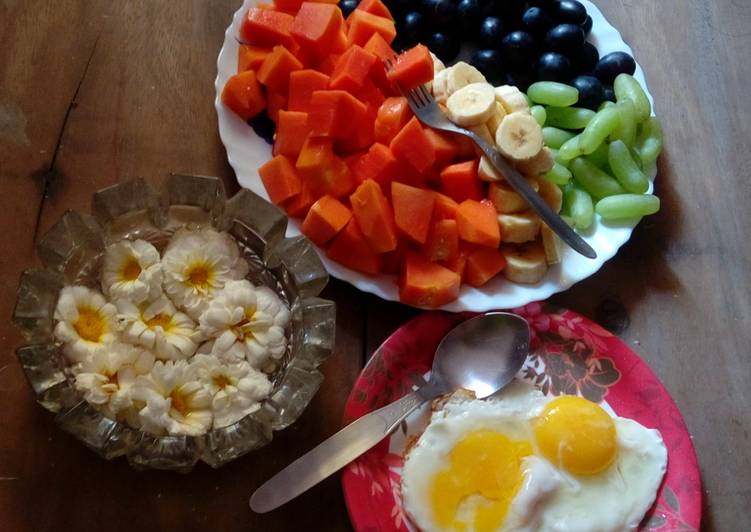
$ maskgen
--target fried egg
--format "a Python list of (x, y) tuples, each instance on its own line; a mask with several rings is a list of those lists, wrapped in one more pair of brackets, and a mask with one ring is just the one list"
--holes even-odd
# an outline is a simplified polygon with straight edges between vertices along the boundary
[(412, 522), (424, 532), (437, 531), (611, 532), (636, 529), (653, 502), (667, 467), (667, 451), (658, 431), (647, 428), (632, 420), (613, 415), (597, 404), (576, 396), (547, 397), (528, 383), (514, 381), (500, 396), (479, 401), (455, 393), (432, 416), (428, 426), (406, 455), (402, 475), (403, 506)]

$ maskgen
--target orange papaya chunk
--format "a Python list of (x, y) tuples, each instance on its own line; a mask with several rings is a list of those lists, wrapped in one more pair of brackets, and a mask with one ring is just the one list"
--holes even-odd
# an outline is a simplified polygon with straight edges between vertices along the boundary
[(266, 108), (266, 100), (261, 87), (257, 80), (255, 71), (249, 70), (232, 76), (227, 82), (222, 92), (222, 102), (229, 108), (244, 120), (248, 120), (254, 117)]

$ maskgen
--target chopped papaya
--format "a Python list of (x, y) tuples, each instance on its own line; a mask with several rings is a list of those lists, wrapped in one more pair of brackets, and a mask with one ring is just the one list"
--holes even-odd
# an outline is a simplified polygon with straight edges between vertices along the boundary
[(417, 118), (413, 117), (401, 130), (393, 139), (390, 144), (391, 150), (398, 159), (410, 165), (420, 175), (425, 175), (435, 162), (435, 152), (432, 144), (425, 133), (425, 129), (421, 125)]
[(295, 44), (291, 32), (294, 19), (292, 15), (278, 11), (256, 7), (249, 9), (243, 20), (240, 30), (240, 38), (243, 43), (261, 47), (272, 47), (278, 45), (294, 48)]
[(328, 194), (334, 197), (342, 197), (348, 195), (354, 187), (354, 180), (351, 171), (345, 162), (334, 154), (331, 139), (308, 137), (304, 143), (296, 162), (296, 167), (306, 184), (317, 197)]
[(368, 78), (373, 67), (376, 63), (377, 57), (369, 52), (365, 51), (361, 46), (353, 45), (339, 57), (330, 80), (329, 88), (336, 89), (346, 90), (354, 93), (362, 88)]
[(278, 118), (279, 112), (287, 106), (288, 99), (285, 93), (276, 91), (267, 91), (267, 113), (273, 122), (278, 122)]
[(257, 80), (255, 71), (249, 70), (232, 76), (227, 82), (222, 92), (222, 102), (229, 108), (244, 120), (248, 120), (254, 117), (266, 108), (266, 100), (261, 87)]
[(391, 197), (395, 215), (396, 225), (402, 232), (420, 244), (425, 244), (428, 234), (434, 208), (436, 193), (430, 190), (411, 186), (397, 182), (391, 182)]
[(506, 260), (498, 248), (479, 247), (467, 255), (465, 278), (468, 284), (475, 287), (479, 287), (485, 284), (503, 270), (506, 266)]
[(418, 44), (412, 48), (398, 55), (392, 66), (387, 72), (387, 78), (393, 83), (397, 83), (403, 90), (411, 89), (427, 83), (433, 80), (434, 73), (433, 60), (428, 48), (422, 44)]
[(496, 210), (491, 203), (486, 200), (478, 201), (467, 199), (460, 204), (457, 210), (456, 219), (460, 238), (467, 242), (489, 247), (496, 248), (500, 245), (500, 227), (498, 222)]
[(316, 200), (316, 199), (309, 187), (303, 181), (301, 184), (301, 188), (300, 193), (294, 196), (285, 202), (282, 205), (289, 216), (299, 218), (304, 218), (306, 215), (309, 209)]
[(360, 151), (369, 148), (374, 142), (374, 126), (376, 117), (375, 112), (371, 108), (366, 106), (366, 112), (361, 117), (357, 119), (357, 124), (352, 133), (348, 137), (335, 139), (335, 150), (339, 153), (351, 153)]
[(362, 87), (357, 91), (354, 94), (357, 99), (368, 105), (373, 115), (374, 120), (376, 119), (377, 113), (381, 106), (385, 101), (386, 98), (373, 81), (366, 79)]
[(387, 146), (376, 142), (370, 148), (366, 153), (360, 155), (352, 161), (350, 166), (357, 181), (362, 182), (371, 179), (380, 185), (384, 193), (391, 193), (391, 181), (400, 171), (400, 165)]
[(350, 44), (355, 44), (363, 47), (375, 33), (380, 34), (387, 43), (391, 44), (396, 36), (396, 28), (393, 20), (375, 15), (362, 10), (354, 10), (348, 19), (348, 40)]
[(238, 64), (237, 71), (242, 72), (246, 70), (257, 70), (271, 51), (269, 48), (260, 47), (244, 44), (240, 44), (238, 51)]
[(467, 258), (467, 251), (460, 246), (459, 251), (455, 258), (443, 262), (442, 265), (454, 272), (458, 274), (461, 279), (465, 279), (464, 278), (466, 272)]
[(289, 85), (290, 78), (290, 74), (294, 71), (303, 69), (303, 64), (286, 48), (282, 46), (275, 46), (270, 54), (265, 59), (258, 71), (258, 80), (271, 90), (286, 93)]
[(446, 219), (435, 221), (432, 227), (426, 245), (425, 251), (428, 259), (435, 262), (440, 261), (450, 261), (455, 259), (459, 251), (459, 240), (456, 220)]
[(478, 172), (479, 160), (472, 160), (451, 165), (444, 168), (440, 173), (441, 191), (456, 201), (461, 202), (467, 199), (480, 200), (484, 197), (481, 181), (478, 178)]
[(380, 253), (390, 252), (396, 249), (398, 241), (393, 211), (381, 188), (375, 181), (368, 179), (361, 183), (350, 197), (353, 213), (364, 236), (373, 251)]
[(302, 111), (306, 112), (309, 110), (312, 93), (317, 90), (325, 90), (328, 86), (330, 78), (326, 75), (311, 69), (295, 70), (290, 74), (288, 92), (288, 111)]
[(397, 248), (390, 252), (382, 254), (381, 273), (392, 275), (398, 275), (401, 271), (407, 249), (407, 246), (404, 239), (398, 239)]
[(375, 141), (388, 145), (409, 121), (414, 116), (405, 97), (388, 97), (379, 108), (375, 126)]
[(387, 18), (393, 20), (394, 18), (389, 10), (384, 3), (380, 0), (361, 0), (356, 9), (359, 10), (365, 11), (374, 15), (381, 17)]
[(269, 196), (272, 202), (276, 204), (280, 204), (301, 192), (301, 179), (293, 161), (286, 156), (280, 155), (273, 158), (259, 168), (258, 172)]
[(458, 207), (458, 203), (451, 198), (443, 194), (436, 193), (434, 211), (433, 216), (435, 220), (452, 219), (452, 220), (456, 218), (456, 211)]
[(309, 132), (307, 124), (308, 116), (306, 112), (290, 111), (280, 110), (278, 116), (275, 140), (273, 148), (274, 155), (285, 155), (291, 157), (297, 157), (301, 150)]
[(341, 53), (332, 53), (325, 58), (318, 64), (317, 69), (318, 71), (327, 76), (331, 76), (333, 73), (336, 66), (336, 63), (341, 55)]
[(290, 28), (290, 32), (299, 46), (302, 54), (316, 62), (322, 60), (330, 53), (337, 40), (338, 33), (342, 30), (344, 23), (342, 13), (338, 6), (334, 4), (304, 2), (295, 16)]
[(373, 275), (378, 274), (381, 268), (381, 256), (372, 250), (366, 241), (360, 229), (356, 219), (353, 217), (344, 228), (333, 240), (326, 251), (328, 257), (346, 267), (366, 274)]
[(316, 244), (322, 247), (345, 227), (351, 218), (352, 214), (351, 210), (335, 198), (325, 195), (320, 198), (310, 207), (301, 227), (302, 232)]
[(353, 133), (367, 113), (367, 106), (358, 100), (348, 92), (339, 90), (322, 90), (312, 92), (309, 114), (309, 125), (314, 135), (341, 139), (345, 139)]
[[(374, 33), (369, 39), (364, 46), (365, 50), (373, 54), (383, 61), (389, 59), (395, 59), (395, 52), (387, 41), (383, 37), (380, 33)], [(385, 75), (385, 69), (384, 71), (384, 77)]]
[(437, 131), (431, 128), (425, 128), (425, 132), (435, 151), (436, 162), (435, 163), (437, 167), (441, 168), (451, 163), (458, 155), (458, 148), (455, 142), (445, 134)]
[(435, 308), (446, 304), (456, 299), (459, 293), (461, 278), (458, 274), (445, 267), (430, 261), (415, 253), (407, 253), (399, 282), (399, 293), (401, 302), (417, 306)]

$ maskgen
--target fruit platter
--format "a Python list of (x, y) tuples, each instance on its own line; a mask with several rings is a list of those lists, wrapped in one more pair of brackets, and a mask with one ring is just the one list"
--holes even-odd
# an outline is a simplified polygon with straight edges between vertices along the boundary
[[(290, 217), (289, 232), (302, 232), (315, 242), (330, 273), (382, 298), (426, 308), (480, 311), (518, 306), (550, 296), (595, 273), (627, 240), (640, 219), (659, 210), (659, 198), (651, 194), (662, 137), (643, 75), (626, 44), (593, 4), (568, 1), (491, 3), (430, 1), (424, 3), (365, 1), (334, 4), (292, 1), (268, 6), (247, 0), (235, 15), (219, 56), (216, 101), (220, 134), (240, 183), (281, 207)], [(529, 183), (596, 250), (596, 259), (582, 257), (562, 243), (467, 139), (430, 129), (419, 121), (403, 95), (422, 84), (455, 124), (471, 130), (495, 146)], [(461, 21), (458, 33), (450, 24), (454, 16)]]

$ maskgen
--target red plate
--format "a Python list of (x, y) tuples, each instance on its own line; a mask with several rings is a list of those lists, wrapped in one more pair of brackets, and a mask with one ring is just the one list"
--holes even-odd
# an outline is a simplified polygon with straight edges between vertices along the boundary
[[(533, 352), (522, 371), (524, 378), (536, 384), (547, 394), (579, 394), (595, 401), (605, 401), (618, 415), (634, 419), (646, 427), (658, 429), (668, 449), (667, 472), (656, 503), (646, 517), (640, 529), (646, 531), (699, 530), (702, 500), (699, 468), (691, 439), (681, 415), (667, 391), (647, 365), (620, 340), (596, 324), (571, 311), (559, 309), (544, 303), (533, 303), (513, 311), (529, 320), (533, 333)], [(349, 422), (406, 394), (429, 371), (437, 344), (450, 329), (470, 315), (435, 313), (421, 314), (400, 328), (380, 346), (360, 375), (346, 405), (344, 421)], [(426, 422), (424, 413), (409, 418), (399, 431), (348, 466), (342, 473), (343, 490), (353, 526), (357, 531), (382, 532), (415, 530), (407, 521), (401, 506), (400, 484), (401, 452), (406, 435), (421, 430), (411, 426)]]

